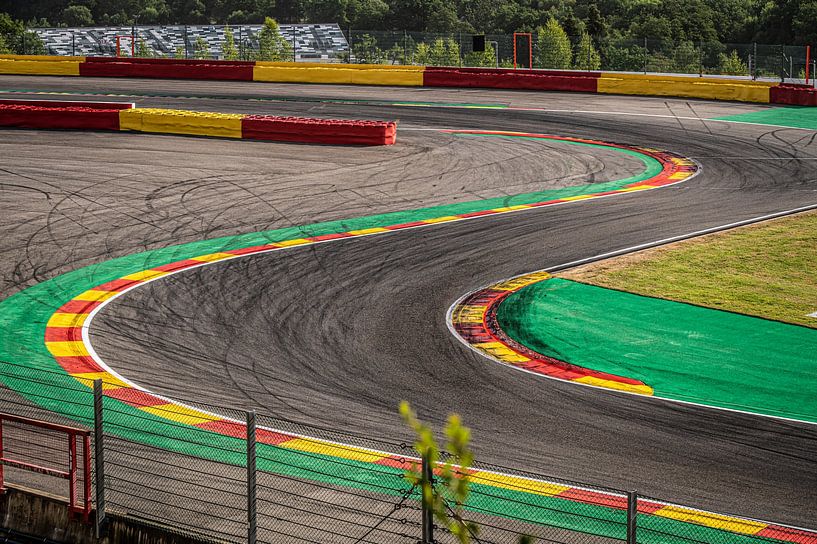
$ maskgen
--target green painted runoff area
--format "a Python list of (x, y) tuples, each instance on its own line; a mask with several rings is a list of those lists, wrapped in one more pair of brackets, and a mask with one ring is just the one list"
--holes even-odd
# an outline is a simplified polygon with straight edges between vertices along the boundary
[(805, 107), (791, 106), (766, 109), (760, 111), (715, 118), (714, 120), (718, 120), (771, 125), (817, 130), (817, 108), (811, 107)]
[[(65, 302), (88, 289), (131, 273), (205, 254), (293, 239), (401, 223), (611, 190), (652, 177), (662, 168), (655, 159), (633, 151), (618, 150), (641, 159), (644, 165), (644, 172), (627, 179), (540, 192), (281, 229), (202, 241), (143, 252), (84, 267), (32, 286), (0, 302), (0, 362), (0, 381), (29, 401), (90, 427), (93, 421), (92, 392), (62, 370), (47, 350), (44, 341), (46, 323), (52, 314)], [(624, 540), (626, 531), (625, 514), (620, 510), (542, 495), (520, 489), (512, 490), (476, 483), (467, 506), (472, 511)], [(107, 397), (104, 401), (106, 432), (130, 440), (181, 453), (240, 466), (245, 464), (245, 445), (242, 440), (167, 420)], [(309, 452), (258, 444), (258, 469), (273, 473), (399, 497), (407, 488), (400, 469)], [(642, 516), (645, 520), (644, 542), (681, 543), (691, 538), (701, 542), (746, 543), (758, 541), (749, 537), (665, 518)]]
[(500, 326), (513, 339), (542, 354), (583, 367), (639, 380), (654, 388), (654, 396), (812, 422), (817, 421), (817, 330), (799, 326), (594, 286), (559, 278), (550, 278), (512, 294), (500, 304), (497, 315)]

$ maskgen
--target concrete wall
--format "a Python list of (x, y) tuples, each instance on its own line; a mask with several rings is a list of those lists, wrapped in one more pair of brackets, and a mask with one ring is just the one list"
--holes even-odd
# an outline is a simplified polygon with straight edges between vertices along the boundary
[(123, 515), (109, 513), (106, 537), (97, 541), (94, 534), (93, 516), (88, 524), (83, 523), (81, 519), (70, 519), (67, 501), (61, 498), (38, 493), (25, 488), (9, 486), (0, 498), (0, 524), (3, 528), (33, 536), (59, 542), (82, 544), (215, 544), (217, 541), (197, 537), (175, 532), (172, 528), (152, 524)]

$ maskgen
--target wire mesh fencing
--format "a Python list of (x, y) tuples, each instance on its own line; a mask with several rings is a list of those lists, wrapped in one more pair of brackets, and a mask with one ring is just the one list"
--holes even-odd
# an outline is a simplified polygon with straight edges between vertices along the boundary
[(628, 39), (605, 36), (568, 36), (560, 42), (541, 32), (514, 34), (438, 33), (352, 29), (342, 29), (336, 24), (306, 25), (280, 25), (276, 39), (261, 25), (196, 25), (37, 29), (23, 35), (12, 48), (26, 54), (41, 54), (154, 57), (196, 59), (345, 62), (371, 64), (537, 69), (591, 70), (698, 75), (719, 75), (799, 81), (805, 79), (807, 61), (811, 75), (817, 64), (807, 59), (806, 47), (749, 43), (728, 43), (682, 40)]
[[(415, 543), (424, 536), (424, 505), (419, 486), (406, 477), (407, 470), (416, 473), (421, 463), (413, 443), (357, 435), (192, 401), (176, 403), (118, 382), (105, 383), (73, 378), (61, 372), (0, 363), (0, 411), (89, 429), (93, 438), (95, 505), (104, 528), (105, 515), (115, 514), (166, 527), (172, 533), (212, 542)], [(476, 462), (456, 474), (467, 474), (471, 491), (464, 503), (457, 503), (444, 478), (434, 477), (435, 494), (442, 498), (452, 518), (475, 524), (472, 541), (485, 543), (548, 542), (570, 544), (626, 542), (652, 544), (817, 542), (817, 533), (681, 506), (600, 486), (581, 484), (538, 473)], [(66, 468), (65, 436), (11, 422), (3, 428), (4, 455), (25, 458), (31, 463)], [(65, 485), (44, 475), (7, 468), (4, 480), (65, 497)], [(438, 544), (458, 542), (446, 523), (436, 518), (429, 528)]]

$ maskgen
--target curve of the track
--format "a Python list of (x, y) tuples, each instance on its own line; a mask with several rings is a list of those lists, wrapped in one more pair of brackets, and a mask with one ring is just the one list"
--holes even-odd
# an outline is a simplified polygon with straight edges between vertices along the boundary
[[(423, 417), (439, 425), (450, 411), (460, 412), (472, 429), (479, 459), (642, 492), (711, 509), (811, 526), (817, 514), (817, 427), (618, 394), (542, 379), (491, 362), (465, 349), (445, 328), (445, 310), (461, 295), (494, 280), (673, 235), (817, 202), (817, 149), (812, 132), (659, 118), (504, 111), (397, 109), (381, 106), (353, 110), (367, 117), (401, 117), (404, 127), (478, 128), (544, 132), (653, 146), (692, 156), (704, 166), (704, 173), (686, 184), (649, 192), (247, 257), (181, 273), (128, 294), (107, 307), (94, 323), (91, 339), (102, 358), (117, 371), (160, 393), (238, 407), (257, 408), (289, 419), (383, 437), (408, 437), (395, 412), (399, 399), (409, 400)], [(323, 104), (322, 114), (350, 116), (350, 106)], [(288, 111), (305, 111), (315, 105), (286, 104)]]

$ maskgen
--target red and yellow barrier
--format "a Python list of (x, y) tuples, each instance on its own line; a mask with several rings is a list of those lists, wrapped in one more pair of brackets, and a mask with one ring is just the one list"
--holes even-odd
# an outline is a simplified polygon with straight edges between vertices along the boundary
[(780, 104), (806, 106), (817, 106), (817, 89), (809, 85), (785, 84), (773, 86), (770, 90), (770, 102), (776, 104)]
[(149, 108), (135, 108), (130, 104), (30, 100), (0, 100), (0, 126), (25, 128), (111, 130), (258, 140), (349, 145), (390, 145), (396, 142), (396, 123), (383, 121), (315, 119), (305, 118), (232, 114)]
[(757, 81), (679, 76), (665, 76), (645, 74), (602, 73), (599, 79), (597, 92), (603, 94), (613, 94), (662, 96), (762, 103), (770, 103), (770, 89), (775, 83)]
[(169, 79), (219, 80), (252, 81), (254, 62), (238, 61), (218, 61), (183, 59), (122, 58), (110, 57), (89, 57), (79, 64), (79, 75), (89, 77), (133, 77)]
[(134, 58), (30, 56), (0, 55), (0, 74), (41, 75), (65, 75), (99, 77), (127, 77), (330, 84), (510, 89), (675, 97), (748, 102), (816, 106), (817, 102), (815, 91), (806, 86), (728, 78), (601, 72), (442, 67), (353, 64)]
[(47, 101), (35, 100), (30, 101), (5, 99), (0, 101), (0, 126), (23, 128), (52, 129), (119, 130), (119, 113), (125, 108), (132, 108), (134, 104), (118, 104), (86, 102), (57, 102), (51, 103)]
[(323, 119), (310, 119), (254, 115), (243, 117), (241, 124), (243, 137), (250, 139), (305, 142), (331, 144), (384, 145), (390, 145), (396, 142), (396, 122), (335, 120)]
[(119, 117), (120, 130), (167, 134), (174, 134), (228, 138), (242, 138), (241, 120), (245, 117), (241, 114), (230, 114), (151, 108), (135, 108), (121, 111)]
[(594, 72), (536, 71), (524, 70), (449, 68), (435, 68), (427, 67), (423, 74), (423, 85), (427, 87), (468, 87), (554, 91), (588, 92), (593, 93), (597, 92), (597, 81), (599, 74)]
[(340, 84), (398, 86), (424, 86), (423, 77), (424, 67), (416, 66), (366, 65), (338, 64), (315, 64), (266, 62), (260, 61), (255, 63), (253, 70), (253, 81), (293, 83)]
[(35, 55), (30, 56), (12, 55), (0, 55), (0, 74), (13, 75), (49, 75), (72, 76), (80, 76), (79, 66), (86, 58), (82, 57), (41, 56)]

